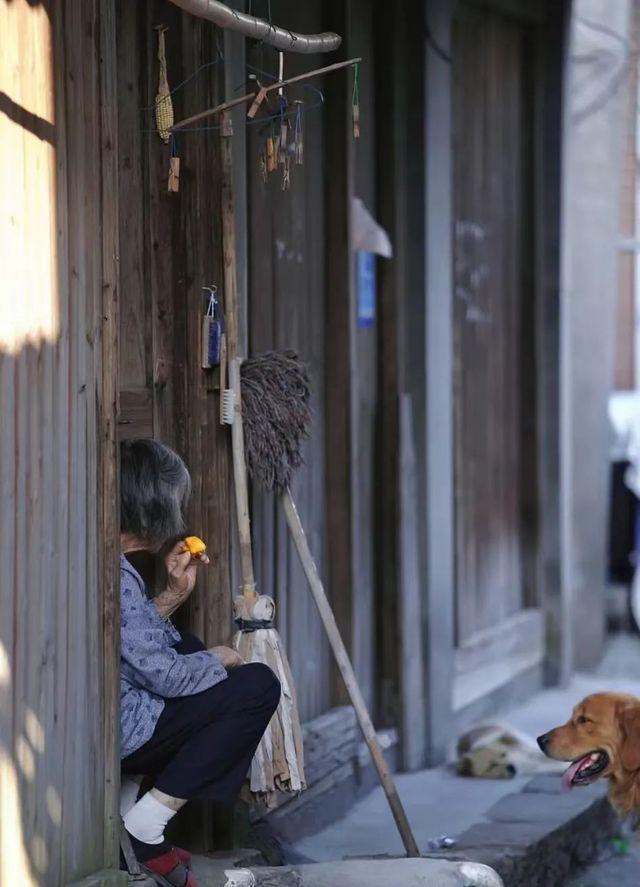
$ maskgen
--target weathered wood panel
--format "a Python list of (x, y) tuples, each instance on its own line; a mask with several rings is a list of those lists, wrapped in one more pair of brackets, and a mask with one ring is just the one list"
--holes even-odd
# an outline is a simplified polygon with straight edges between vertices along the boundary
[(458, 636), (460, 641), (516, 612), (523, 605), (523, 504), (531, 489), (531, 478), (522, 472), (529, 462), (523, 448), (535, 447), (535, 394), (530, 373), (534, 338), (531, 271), (532, 227), (529, 134), (533, 101), (527, 80), (528, 34), (526, 26), (486, 9), (462, 6), (454, 24), (454, 54), (455, 344), (456, 521), (457, 533)]
[(218, 137), (216, 127), (186, 132), (176, 139), (181, 165), (180, 193), (167, 192), (170, 149), (156, 133), (153, 109), (158, 82), (157, 26), (165, 26), (168, 73), (171, 89), (190, 78), (173, 96), (175, 120), (215, 104), (222, 88), (222, 66), (215, 63), (219, 48), (214, 26), (184, 14), (164, 0), (133, 4), (125, 0), (117, 0), (119, 171), (122, 312), (120, 316), (120, 438), (154, 437), (178, 449), (192, 472), (193, 489), (189, 518), (193, 531), (207, 539), (212, 565), (201, 575), (196, 591), (179, 619), (211, 645), (228, 641), (231, 634), (231, 594), (229, 568), (230, 497), (229, 492), (228, 430), (219, 426), (219, 401), (213, 375), (200, 369), (202, 285), (221, 284), (221, 234), (219, 214)]
[[(248, 146), (249, 190), (249, 347), (253, 354), (272, 348), (294, 348), (311, 367), (314, 393), (314, 419), (311, 437), (305, 448), (305, 464), (296, 477), (294, 493), (321, 573), (326, 578), (324, 368), (325, 355), (324, 186), (326, 172), (323, 157), (323, 111), (309, 108), (317, 102), (315, 94), (302, 89), (294, 96), (304, 100), (307, 108), (304, 115), (305, 166), (291, 168), (291, 190), (281, 191), (281, 172), (276, 172), (264, 184), (258, 165), (258, 148), (264, 136), (258, 125), (250, 129)], [(324, 635), (295, 552), (290, 543), (280, 509), (271, 497), (255, 491), (253, 496), (257, 578), (261, 590), (274, 595), (278, 606), (278, 623), (291, 661), (302, 718), (308, 719), (326, 710), (330, 703), (328, 651)], [(294, 6), (284, 0), (272, 4), (273, 21), (286, 19), (293, 30), (310, 31), (321, 30), (321, 4), (317, 2)], [(292, 75), (322, 64), (322, 58), (287, 56), (286, 75)], [(252, 64), (278, 74), (273, 52), (257, 51), (247, 59)]]
[(117, 229), (112, 160), (116, 136), (109, 110), (114, 107), (112, 18), (109, 2), (72, 0), (56, 4), (0, 2), (2, 116), (0, 126), (5, 155), (1, 178), (4, 286), (0, 298), (0, 385), (3, 421), (0, 427), (0, 481), (5, 507), (0, 537), (5, 564), (0, 602), (0, 879), (1, 883), (62, 884), (117, 863), (113, 832), (115, 807), (114, 772), (117, 738), (113, 731), (117, 654), (113, 632), (104, 629), (117, 606), (114, 548), (115, 515), (114, 382)]

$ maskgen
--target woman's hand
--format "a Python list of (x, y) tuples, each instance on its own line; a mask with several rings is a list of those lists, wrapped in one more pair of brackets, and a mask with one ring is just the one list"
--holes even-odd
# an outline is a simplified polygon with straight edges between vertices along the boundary
[(232, 669), (245, 664), (244, 659), (233, 649), (223, 646), (210, 648), (209, 652), (216, 656), (221, 662), (225, 669)]
[(169, 617), (183, 604), (193, 591), (195, 585), (198, 566), (202, 564), (208, 564), (209, 560), (206, 554), (202, 554), (197, 558), (193, 558), (189, 552), (184, 550), (184, 544), (181, 540), (169, 551), (164, 560), (167, 573), (167, 588), (154, 599), (156, 607), (163, 618)]

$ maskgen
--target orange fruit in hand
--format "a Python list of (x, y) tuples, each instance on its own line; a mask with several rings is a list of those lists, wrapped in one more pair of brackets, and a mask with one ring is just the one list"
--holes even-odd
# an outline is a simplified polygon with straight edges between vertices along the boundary
[(201, 557), (206, 551), (206, 544), (199, 538), (195, 536), (189, 536), (184, 539), (185, 550), (190, 552), (191, 556), (195, 558)]

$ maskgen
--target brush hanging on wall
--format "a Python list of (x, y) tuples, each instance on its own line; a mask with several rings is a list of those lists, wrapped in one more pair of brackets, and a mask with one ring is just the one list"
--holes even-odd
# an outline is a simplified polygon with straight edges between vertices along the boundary
[(209, 294), (205, 315), (202, 324), (202, 369), (210, 369), (220, 365), (223, 345), (224, 326), (217, 297), (217, 287), (213, 286), (202, 287), (202, 291)]

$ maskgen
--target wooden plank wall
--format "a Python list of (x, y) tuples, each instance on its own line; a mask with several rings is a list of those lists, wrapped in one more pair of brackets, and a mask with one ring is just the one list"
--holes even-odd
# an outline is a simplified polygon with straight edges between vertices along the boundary
[[(294, 348), (310, 366), (314, 390), (312, 434), (305, 448), (305, 464), (297, 475), (294, 492), (321, 574), (326, 577), (325, 442), (324, 372), (326, 355), (325, 287), (324, 195), (328, 176), (323, 157), (324, 115), (314, 91), (299, 89), (294, 94), (305, 102), (304, 127), (304, 166), (291, 168), (291, 190), (281, 191), (281, 173), (275, 172), (265, 184), (258, 165), (258, 151), (265, 134), (261, 125), (253, 126), (248, 134), (249, 236), (249, 352), (259, 353), (272, 348)], [(278, 623), (292, 666), (302, 719), (309, 719), (325, 711), (331, 703), (329, 681), (329, 661), (326, 641), (298, 559), (289, 539), (281, 510), (272, 497), (255, 490), (253, 495), (256, 572), (260, 590), (275, 597), (278, 608)], [(286, 21), (293, 30), (313, 32), (322, 30), (321, 2), (292, 5), (284, 0), (272, 3), (273, 21)], [(260, 48), (248, 52), (248, 64), (277, 75), (277, 55), (271, 50)], [(285, 77), (323, 64), (323, 57), (286, 56)]]
[(117, 651), (113, 634), (104, 631), (104, 608), (117, 606), (112, 547), (103, 540), (114, 536), (116, 507), (113, 376), (103, 382), (102, 369), (112, 367), (115, 352), (116, 258), (116, 192), (110, 170), (115, 146), (111, 4), (97, 0), (72, 0), (59, 4), (1, 0), (0, 19), (3, 47), (0, 57), (0, 130), (5, 156), (1, 174), (3, 244), (0, 331), (0, 488), (4, 505), (0, 540), (3, 574), (0, 602), (0, 883), (63, 884), (117, 862), (112, 826), (115, 812), (114, 769), (119, 737), (106, 725), (113, 722)]
[(229, 493), (228, 429), (219, 427), (217, 378), (200, 368), (202, 285), (222, 285), (218, 163), (218, 133), (215, 121), (204, 121), (204, 128), (179, 135), (176, 145), (181, 161), (180, 193), (167, 193), (169, 150), (157, 134), (153, 107), (158, 83), (157, 26), (164, 24), (170, 89), (189, 81), (173, 95), (175, 121), (215, 104), (222, 89), (222, 61), (218, 61), (219, 39), (213, 25), (184, 14), (165, 0), (147, 0), (139, 3), (117, 0), (118, 103), (120, 136), (118, 182), (120, 200), (121, 330), (120, 366), (121, 438), (153, 436), (177, 449), (191, 469), (193, 486), (190, 514), (191, 530), (207, 540), (211, 562), (180, 619), (209, 644), (227, 643), (231, 634), (229, 555), (230, 500)]
[(488, 10), (461, 5), (454, 27), (454, 70), (455, 332), (455, 396), (458, 637), (459, 642), (517, 612), (523, 605), (522, 521), (524, 489), (530, 489), (531, 477), (523, 477), (523, 465), (529, 465), (523, 445), (535, 447), (535, 392), (529, 389), (534, 330), (532, 309), (530, 197), (529, 134), (531, 99), (525, 75), (527, 63), (527, 31), (519, 22)]

